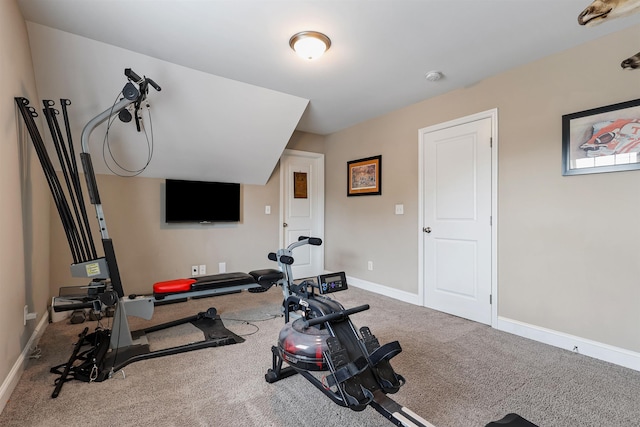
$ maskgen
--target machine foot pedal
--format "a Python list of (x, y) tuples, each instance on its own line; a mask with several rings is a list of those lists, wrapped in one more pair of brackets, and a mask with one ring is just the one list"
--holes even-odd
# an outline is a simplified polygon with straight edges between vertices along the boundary
[(357, 372), (352, 372), (345, 378), (336, 381), (336, 385), (341, 389), (345, 397), (346, 403), (352, 410), (360, 411), (366, 408), (373, 398), (372, 394), (368, 389), (363, 388), (357, 376), (359, 372), (367, 366), (363, 360), (361, 363), (351, 363), (347, 352), (336, 337), (328, 337), (326, 341), (328, 350), (328, 355), (335, 368), (334, 377), (338, 372), (342, 372), (355, 370)]
[(370, 331), (369, 327), (364, 326), (360, 328), (360, 332), (363, 338), (364, 345), (367, 350), (368, 354), (372, 353), (380, 347), (379, 341), (377, 339)]
[(379, 342), (375, 336), (373, 335), (368, 327), (364, 326), (359, 329), (366, 349), (369, 354), (369, 359), (373, 365), (372, 367), (376, 373), (381, 387), (386, 393), (396, 393), (406, 380), (400, 375), (395, 373), (389, 362), (390, 359), (398, 354), (402, 351), (398, 341), (396, 341), (380, 346)]
[(342, 346), (339, 341), (336, 337), (327, 337), (326, 341), (330, 357), (336, 369), (348, 364), (349, 360), (347, 352)]

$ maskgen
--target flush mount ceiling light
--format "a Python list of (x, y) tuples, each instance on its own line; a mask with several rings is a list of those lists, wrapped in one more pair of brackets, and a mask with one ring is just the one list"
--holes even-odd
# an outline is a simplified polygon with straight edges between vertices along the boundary
[(289, 43), (290, 47), (302, 58), (310, 60), (316, 59), (323, 55), (326, 50), (328, 50), (331, 45), (331, 40), (324, 34), (314, 31), (303, 31), (291, 36)]

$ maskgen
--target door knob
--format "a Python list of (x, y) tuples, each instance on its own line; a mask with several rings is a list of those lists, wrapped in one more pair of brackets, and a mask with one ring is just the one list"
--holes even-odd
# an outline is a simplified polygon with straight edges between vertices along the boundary
[(423, 230), (423, 232), (427, 233), (431, 233), (431, 231), (432, 231), (430, 227), (424, 227)]
[(285, 223), (283, 223), (283, 227), (288, 227), (288, 225), (285, 221)]

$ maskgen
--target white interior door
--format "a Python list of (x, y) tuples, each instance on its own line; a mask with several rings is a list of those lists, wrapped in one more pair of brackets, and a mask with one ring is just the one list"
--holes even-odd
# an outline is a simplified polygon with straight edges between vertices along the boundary
[[(298, 240), (299, 236), (306, 236), (324, 238), (324, 154), (313, 153), (291, 150), (285, 150), (280, 162), (281, 196), (282, 205), (281, 210), (281, 247), (286, 247), (291, 243)], [(304, 245), (293, 250), (294, 263), (292, 267), (293, 278), (302, 278), (315, 276), (324, 273), (324, 246)]]
[(486, 117), (468, 122), (438, 129), (426, 128), (420, 131), (420, 139), (422, 158), (422, 257), (424, 306), (486, 324), (492, 324), (492, 117)]

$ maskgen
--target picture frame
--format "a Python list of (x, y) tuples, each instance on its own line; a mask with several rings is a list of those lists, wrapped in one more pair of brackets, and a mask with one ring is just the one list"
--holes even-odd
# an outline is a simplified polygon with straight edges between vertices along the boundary
[(347, 162), (347, 196), (381, 195), (381, 162), (382, 156), (379, 155)]
[(293, 172), (294, 192), (294, 199), (308, 199), (308, 181), (306, 172)]
[(562, 117), (562, 173), (564, 176), (634, 170), (640, 169), (640, 99), (624, 102), (564, 115)]

